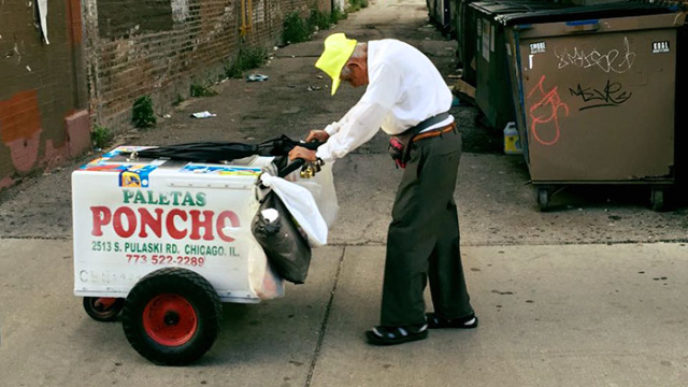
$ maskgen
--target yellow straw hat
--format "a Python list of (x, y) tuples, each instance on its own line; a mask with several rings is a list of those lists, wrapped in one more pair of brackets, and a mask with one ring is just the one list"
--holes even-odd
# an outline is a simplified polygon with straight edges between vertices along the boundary
[(315, 65), (315, 67), (323, 71), (332, 78), (332, 82), (331, 95), (334, 95), (340, 84), (340, 75), (344, 66), (353, 53), (357, 42), (356, 40), (346, 38), (345, 33), (336, 33), (327, 37), (324, 42), (324, 50)]

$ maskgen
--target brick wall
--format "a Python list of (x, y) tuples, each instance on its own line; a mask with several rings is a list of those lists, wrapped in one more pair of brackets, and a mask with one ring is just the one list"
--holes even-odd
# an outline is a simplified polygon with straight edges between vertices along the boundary
[[(130, 127), (131, 107), (135, 99), (144, 95), (151, 95), (158, 113), (164, 113), (179, 96), (187, 98), (190, 84), (218, 78), (223, 72), (223, 63), (235, 58), (241, 39), (250, 44), (271, 47), (280, 42), (284, 17), (295, 9), (307, 16), (310, 8), (317, 7), (323, 11), (330, 12), (330, 0), (84, 0), (90, 108), (93, 122), (117, 130)], [(242, 39), (242, 29), (246, 33)]]
[[(24, 176), (60, 164), (89, 148), (90, 140), (88, 115), (86, 111), (86, 91), (83, 68), (81, 43), (82, 37), (80, 0), (53, 0), (46, 3), (47, 8), (39, 8), (38, 1), (0, 1), (0, 90), (0, 190), (13, 184)], [(45, 15), (45, 25), (41, 25), (41, 15)]]

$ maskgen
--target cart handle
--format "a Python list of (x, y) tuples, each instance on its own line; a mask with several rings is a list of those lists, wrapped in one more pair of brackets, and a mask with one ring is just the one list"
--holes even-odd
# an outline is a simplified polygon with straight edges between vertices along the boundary
[[(302, 158), (295, 158), (292, 162), (287, 164), (284, 168), (278, 171), (278, 177), (284, 177), (288, 175), (292, 172), (302, 167), (307, 161)], [(296, 146), (300, 146), (313, 151), (317, 150), (318, 147), (324, 143), (316, 140), (313, 140), (307, 143), (303, 142), (299, 142)]]
[(301, 158), (297, 158), (285, 166), (285, 167), (278, 171), (278, 177), (282, 177), (282, 178), (288, 175), (292, 172), (302, 167), (305, 163), (305, 159)]

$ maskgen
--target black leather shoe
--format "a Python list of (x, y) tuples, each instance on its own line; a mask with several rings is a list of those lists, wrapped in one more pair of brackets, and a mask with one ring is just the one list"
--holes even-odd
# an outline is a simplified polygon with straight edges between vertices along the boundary
[(372, 330), (366, 331), (366, 336), (369, 344), (382, 346), (387, 345), (393, 345), (425, 339), (428, 335), (428, 324), (420, 324), (422, 325), (409, 326), (393, 327), (375, 326)]
[(427, 320), (428, 328), (433, 329), (453, 328), (458, 329), (475, 329), (478, 325), (478, 318), (473, 314), (464, 317), (452, 319), (448, 319), (441, 316), (435, 313), (427, 313), (426, 316)]

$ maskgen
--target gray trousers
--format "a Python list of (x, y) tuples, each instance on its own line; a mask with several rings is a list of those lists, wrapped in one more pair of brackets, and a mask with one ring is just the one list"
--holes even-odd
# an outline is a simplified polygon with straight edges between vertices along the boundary
[(423, 295), (428, 279), (435, 312), (447, 318), (455, 318), (467, 316), (473, 313), (465, 283), (460, 254), (458, 214), (453, 195), (456, 185), (461, 148), (461, 135), (457, 132), (450, 132), (437, 137), (424, 139), (414, 143), (394, 203), (388, 234), (381, 314), (381, 326), (400, 326), (425, 323), (425, 305)]

